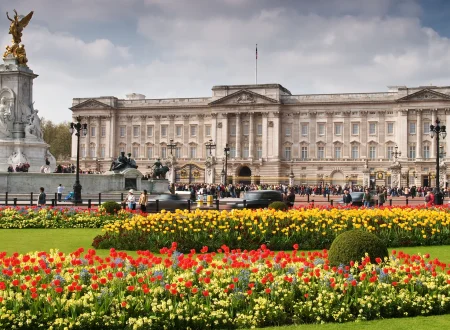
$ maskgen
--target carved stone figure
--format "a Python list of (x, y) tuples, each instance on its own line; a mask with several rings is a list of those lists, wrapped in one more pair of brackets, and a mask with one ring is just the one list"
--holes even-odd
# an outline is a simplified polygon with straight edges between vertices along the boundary
[(24, 16), (19, 16), (16, 10), (14, 9), (15, 14), (13, 18), (14, 19), (10, 18), (8, 12), (6, 13), (7, 19), (11, 21), (9, 32), (12, 36), (12, 45), (7, 46), (4, 54), (4, 58), (10, 55), (17, 59), (19, 65), (26, 66), (27, 61), (24, 45), (18, 45), (21, 43), (22, 33), (23, 29), (27, 26), (31, 19), (33, 15), (33, 10), (28, 15)]
[(42, 139), (43, 136), (41, 128), (41, 121), (38, 115), (37, 116), (38, 110), (34, 110), (32, 115), (30, 116), (28, 120), (28, 124), (25, 128), (25, 137), (27, 138), (34, 137), (38, 139)]
[(0, 137), (9, 137), (11, 133), (10, 133), (9, 129), (8, 124), (10, 121), (10, 114), (11, 116), (10, 110), (7, 99), (3, 96), (0, 100)]
[(255, 103), (256, 100), (255, 99), (252, 94), (247, 93), (243, 93), (236, 99), (236, 103)]

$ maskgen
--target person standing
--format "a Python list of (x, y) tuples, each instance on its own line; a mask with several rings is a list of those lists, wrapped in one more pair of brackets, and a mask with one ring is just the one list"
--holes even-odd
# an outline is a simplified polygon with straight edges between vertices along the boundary
[(66, 188), (60, 184), (59, 185), (57, 188), (57, 192), (58, 202), (61, 202), (61, 197), (62, 199), (63, 190)]
[(44, 207), (46, 204), (46, 195), (44, 191), (44, 187), (40, 187), (40, 193), (38, 197), (38, 206), (40, 207)]
[(363, 196), (364, 207), (370, 207), (371, 196), (370, 192), (368, 188), (366, 188), (364, 193)]
[(130, 210), (135, 210), (136, 204), (136, 199), (134, 194), (134, 190), (132, 189), (130, 189), (128, 194), (126, 198), (126, 201)]
[(386, 198), (385, 191), (384, 189), (380, 189), (380, 192), (378, 194), (378, 207), (383, 206), (384, 202), (385, 204)]
[(344, 191), (343, 198), (343, 203), (346, 205), (351, 205), (352, 201), (352, 198), (348, 191), (348, 190), (345, 189)]
[(144, 189), (140, 196), (140, 197), (138, 202), (140, 206), (141, 212), (146, 213), (147, 206), (148, 200), (147, 190)]

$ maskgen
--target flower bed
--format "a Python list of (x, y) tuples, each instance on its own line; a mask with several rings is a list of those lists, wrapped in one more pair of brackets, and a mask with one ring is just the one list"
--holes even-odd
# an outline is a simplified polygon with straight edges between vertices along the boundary
[(351, 262), (349, 266), (328, 267), (327, 252), (300, 253), (295, 250), (290, 253), (270, 251), (264, 246), (257, 250), (248, 251), (230, 250), (224, 245), (217, 253), (209, 253), (205, 246), (200, 255), (193, 251), (184, 255), (176, 251), (176, 243), (170, 249), (164, 248), (162, 257), (153, 255), (149, 252), (140, 251), (136, 259), (112, 249), (108, 258), (99, 258), (92, 249), (83, 255), (82, 249), (68, 255), (56, 252), (6, 256), (4, 252), (0, 256), (1, 271), (0, 288), (0, 329), (16, 328), (91, 329), (126, 329), (243, 328), (294, 323), (343, 322), (347, 321), (448, 313), (450, 309), (450, 275), (445, 264), (427, 257), (393, 252), (389, 259), (379, 260), (372, 264), (368, 257), (359, 262)]
[(46, 228), (100, 228), (109, 223), (119, 220), (124, 220), (134, 215), (132, 213), (121, 211), (118, 214), (110, 215), (100, 208), (99, 210), (90, 210), (75, 208), (68, 208), (64, 207), (60, 208), (16, 207), (4, 207), (0, 209), (0, 229)]
[(214, 249), (218, 249), (222, 243), (233, 248), (254, 249), (264, 243), (273, 250), (289, 250), (294, 242), (299, 242), (303, 250), (329, 248), (335, 237), (343, 231), (360, 228), (374, 233), (383, 240), (388, 247), (427, 245), (441, 245), (450, 244), (450, 213), (448, 208), (435, 209), (386, 207), (378, 209), (311, 208), (285, 211), (263, 210), (203, 211), (198, 210), (194, 212), (178, 211), (174, 213), (166, 212), (144, 216), (138, 216), (108, 224), (104, 227), (105, 233), (95, 238), (93, 245), (97, 248), (114, 248), (128, 250), (146, 250), (157, 251), (160, 247), (169, 245), (173, 241), (179, 242), (179, 251), (188, 251), (193, 248), (198, 250), (203, 246), (209, 246)]

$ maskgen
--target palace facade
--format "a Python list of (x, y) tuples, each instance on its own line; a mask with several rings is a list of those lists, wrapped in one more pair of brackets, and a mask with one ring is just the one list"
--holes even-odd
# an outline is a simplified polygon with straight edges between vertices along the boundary
[[(358, 184), (434, 186), (437, 146), (430, 134), (430, 127), (438, 118), (443, 126), (450, 121), (450, 87), (425, 86), (409, 88), (405, 86), (388, 87), (386, 92), (366, 93), (293, 95), (289, 90), (278, 84), (214, 86), (210, 97), (161, 99), (147, 99), (142, 94), (129, 94), (125, 100), (113, 97), (74, 98), (72, 109), (73, 122), (77, 116), (88, 125), (88, 135), (80, 137), (80, 168), (101, 171), (108, 171), (112, 161), (123, 151), (132, 155), (144, 175), (151, 173), (151, 167), (158, 158), (172, 166), (171, 180), (177, 182), (223, 182), (226, 168), (228, 182), (316, 184)], [(446, 155), (450, 156), (450, 143), (442, 139), (441, 185), (447, 183)], [(76, 138), (72, 142), (72, 160), (76, 160)], [(224, 149), (228, 144), (229, 150), (226, 167)], [(396, 159), (395, 150), (402, 153)]]

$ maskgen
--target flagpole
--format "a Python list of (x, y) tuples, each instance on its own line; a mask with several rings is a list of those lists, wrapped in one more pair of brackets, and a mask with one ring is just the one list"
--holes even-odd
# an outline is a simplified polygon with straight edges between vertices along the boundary
[(256, 45), (256, 54), (255, 69), (255, 83), (257, 86), (257, 66), (258, 56), (257, 43)]

